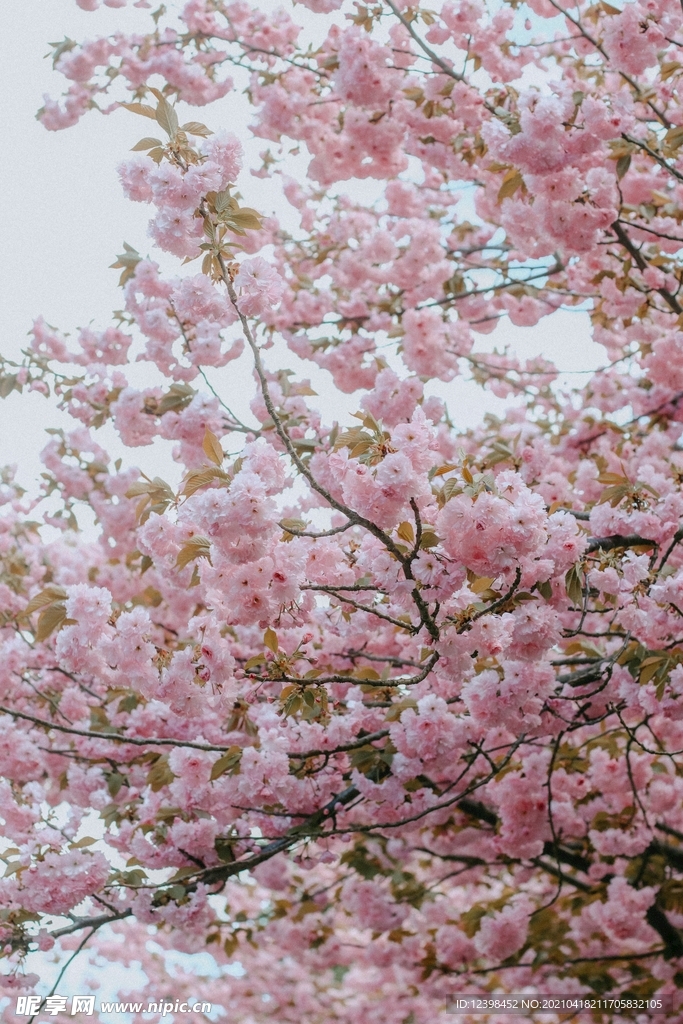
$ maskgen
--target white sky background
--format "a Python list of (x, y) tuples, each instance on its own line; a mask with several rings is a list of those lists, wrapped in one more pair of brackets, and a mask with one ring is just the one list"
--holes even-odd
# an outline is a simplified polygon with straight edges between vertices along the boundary
[[(91, 322), (97, 330), (109, 325), (111, 311), (123, 305), (117, 272), (108, 269), (124, 240), (160, 261), (163, 269), (176, 274), (178, 261), (154, 251), (145, 234), (151, 208), (124, 200), (114, 169), (146, 129), (142, 119), (122, 110), (106, 118), (93, 111), (65, 132), (48, 132), (34, 119), (44, 93), (59, 95), (64, 79), (52, 70), (47, 44), (68, 36), (79, 41), (117, 28), (147, 31), (149, 12), (129, 8), (86, 13), (76, 7), (74, 0), (2, 0), (0, 19), (0, 99), (6, 149), (0, 172), (2, 199), (0, 204), (1, 270), (0, 352), (18, 358), (33, 319), (40, 314), (53, 326), (70, 332)], [(586, 371), (603, 364), (603, 350), (591, 342), (586, 314), (561, 311), (532, 328), (518, 328), (503, 322), (492, 335), (480, 336), (480, 350), (511, 342), (520, 356), (547, 355), (562, 369)], [(44, 427), (73, 424), (40, 396), (25, 392), (0, 402), (0, 465), (18, 462), (20, 482), (31, 488), (41, 471), (38, 453), (46, 442)], [(249, 110), (245, 98), (236, 92), (209, 108), (186, 108), (188, 115), (206, 120), (211, 128), (228, 127), (242, 137), (256, 167), (260, 162), (256, 154), (267, 145), (262, 139), (248, 141)], [(456, 425), (465, 427), (478, 421), (484, 409), (500, 410), (501, 402), (458, 379), (447, 385), (436, 382), (428, 387), (446, 399)], [(358, 406), (359, 396), (343, 396), (334, 391), (328, 374), (284, 351), (267, 356), (312, 378), (327, 419), (346, 419)], [(250, 420), (247, 403), (253, 392), (248, 354), (211, 376), (230, 406)], [(96, 435), (112, 453), (153, 473), (173, 475), (167, 442), (123, 452), (110, 426)], [(246, 203), (266, 212), (283, 213), (276, 186), (245, 172), (239, 183)], [(159, 381), (157, 371), (142, 364), (132, 368), (132, 383), (141, 386)], [(342, 188), (371, 200), (377, 193), (377, 182), (344, 183)], [(307, 18), (307, 11), (299, 5), (294, 13), (298, 21)], [(278, 6), (273, 0), (261, 0), (260, 8)], [(289, 172), (301, 174), (301, 160)], [(197, 273), (195, 263), (184, 272)], [(316, 27), (321, 19), (308, 15)]]

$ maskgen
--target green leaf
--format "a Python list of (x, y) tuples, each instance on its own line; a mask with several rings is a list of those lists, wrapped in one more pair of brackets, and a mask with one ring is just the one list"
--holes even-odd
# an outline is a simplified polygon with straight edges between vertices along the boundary
[(231, 746), (226, 753), (221, 756), (213, 765), (211, 771), (210, 780), (213, 781), (230, 771), (233, 774), (238, 774), (242, 753), (242, 748), (235, 746)]
[(89, 846), (95, 843), (97, 840), (93, 838), (88, 836), (84, 836), (79, 840), (74, 842), (69, 845), (69, 849), (81, 849)]
[(462, 914), (460, 919), (463, 926), (463, 929), (468, 938), (472, 938), (476, 935), (480, 928), (482, 919), (485, 917), (487, 912), (486, 907), (479, 904), (477, 904), (468, 911)]
[(282, 708), (282, 714), (285, 718), (297, 714), (301, 709), (303, 705), (303, 700), (299, 692), (293, 692), (284, 700)]
[(44, 56), (52, 58), (52, 65), (54, 69), (60, 57), (65, 53), (69, 52), (77, 45), (75, 41), (70, 39), (69, 37), (65, 37), (62, 41), (47, 44), (52, 48), (53, 52), (52, 54), (47, 54)]
[(150, 770), (147, 776), (147, 783), (151, 788), (153, 792), (157, 792), (165, 786), (171, 784), (176, 777), (170, 768), (167, 755), (162, 755), (156, 762)]
[(235, 860), (231, 839), (223, 836), (217, 836), (214, 842), (214, 848), (220, 860), (224, 863), (229, 863)]
[(187, 892), (186, 888), (180, 884), (175, 884), (164, 890), (166, 895), (171, 899), (175, 901), (179, 900), (186, 896)]
[(109, 793), (112, 798), (114, 799), (126, 781), (125, 777), (119, 772), (111, 772), (107, 778), (107, 786)]
[(8, 374), (6, 375), (0, 376), (0, 397), (5, 398), (9, 396), (12, 393), (14, 389), (21, 390), (21, 385), (17, 386), (17, 382), (18, 378), (17, 374)]
[(161, 399), (155, 411), (157, 415), (162, 415), (169, 411), (179, 411), (189, 405), (196, 393), (194, 389), (188, 385), (181, 382), (176, 382), (170, 387), (168, 392)]
[(620, 156), (616, 163), (616, 171), (617, 177), (620, 181), (629, 170), (631, 163), (632, 155), (630, 153)]
[(574, 605), (581, 607), (583, 600), (583, 589), (579, 566), (575, 565), (566, 573), (565, 580), (565, 586), (567, 595)]
[(137, 264), (142, 258), (138, 252), (132, 247), (128, 243), (124, 242), (124, 252), (116, 256), (116, 262), (109, 267), (113, 269), (123, 269), (119, 282), (120, 286), (124, 285), (133, 275)]
[(660, 668), (664, 667), (669, 659), (665, 656), (653, 656), (644, 659), (641, 664), (641, 671), (639, 677), (639, 683), (644, 686), (653, 678)]
[(99, 706), (92, 706), (90, 709), (90, 729), (100, 732), (113, 731), (111, 723), (104, 708)]

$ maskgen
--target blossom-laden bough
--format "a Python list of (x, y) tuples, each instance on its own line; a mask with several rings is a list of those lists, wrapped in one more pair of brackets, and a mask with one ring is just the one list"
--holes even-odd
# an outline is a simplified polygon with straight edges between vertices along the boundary
[[(91, 108), (141, 121), (150, 132), (118, 170), (128, 198), (154, 207), (148, 234), (180, 267), (172, 279), (127, 243), (117, 259), (126, 304), (106, 330), (84, 329), (74, 343), (38, 319), (21, 366), (3, 361), (0, 392), (52, 392), (79, 425), (53, 435), (44, 453), (45, 492), (30, 500), (6, 473), (3, 486), (0, 663), (0, 812), (6, 837), (0, 915), (9, 991), (31, 988), (30, 951), (56, 948), (114, 963), (142, 962), (152, 995), (168, 983), (168, 953), (209, 949), (217, 966), (200, 993), (239, 1022), (434, 1024), (459, 992), (549, 992), (639, 999), (674, 996), (683, 984), (683, 493), (683, 399), (681, 9), (673, 0), (578, 4), (446, 2), (431, 9), (385, 0), (369, 5), (317, 0), (273, 13), (240, 1), (191, 0), (179, 11), (155, 10), (147, 36), (125, 31), (79, 44), (67, 39), (54, 48), (54, 66), (70, 82), (62, 104), (48, 99), (39, 116), (50, 131), (70, 126)], [(587, 311), (608, 363), (579, 392), (563, 393), (551, 362), (478, 351), (474, 341), (504, 318), (528, 327), (563, 307)], [(236, 186), (243, 148), (231, 131), (178, 116), (185, 104), (204, 108), (229, 93), (246, 82), (257, 136), (270, 143), (242, 196)], [(360, 392), (356, 421), (327, 423), (310, 387), (272, 359), (274, 339), (328, 372), (340, 392)], [(467, 432), (427, 386), (462, 374), (510, 401), (507, 413)], [(183, 473), (179, 488), (112, 461), (95, 432), (111, 421), (128, 449), (170, 438)], [(247, 352), (255, 368), (251, 423), (238, 418), (216, 370)], [(259, 213), (259, 179), (280, 174), (294, 229)], [(129, 355), (139, 351), (155, 383), (139, 391), (126, 378)], [(369, 207), (352, 198), (359, 177), (381, 182), (381, 199)], [(84, 504), (96, 514), (98, 538), (86, 541), (75, 517)], [(174, 968), (174, 996), (195, 995), (197, 977)], [(305, 182), (286, 177), (292, 148), (309, 161)], [(34, 521), (46, 497), (58, 541)]]

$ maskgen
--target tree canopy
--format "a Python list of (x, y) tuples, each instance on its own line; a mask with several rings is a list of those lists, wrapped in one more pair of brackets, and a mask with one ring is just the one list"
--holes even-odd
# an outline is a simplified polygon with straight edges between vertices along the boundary
[[(149, 227), (115, 259), (124, 298), (111, 323), (68, 337), (38, 318), (22, 362), (2, 360), (0, 394), (40, 390), (74, 418), (73, 430), (52, 430), (40, 493), (24, 493), (7, 470), (0, 494), (0, 810), (5, 837), (0, 922), (8, 992), (32, 991), (31, 950), (92, 958), (94, 976), (107, 964), (141, 962), (150, 998), (169, 986), (168, 955), (207, 950), (214, 960), (200, 993), (238, 1024), (447, 1024), (456, 995), (532, 992), (628, 1002), (669, 999), (683, 987), (683, 225), (682, 9), (672, 0), (561, 3), (557, 0), (435, 0), (429, 8), (398, 1), (307, 0), (274, 13), (244, 0), (196, 0), (151, 12), (148, 35), (128, 30), (126, 0), (104, 0), (120, 12), (120, 31), (81, 42), (66, 39), (52, 48), (67, 90), (38, 113), (47, 130), (66, 129), (94, 111), (127, 118), (145, 134), (117, 169), (127, 198), (148, 206)], [(547, 326), (550, 353), (554, 312), (582, 310), (607, 358), (580, 390), (562, 386), (551, 358), (527, 360), (477, 344), (501, 322)], [(97, 431), (112, 422), (127, 450), (172, 439), (180, 483), (145, 475), (107, 453)], [(508, 401), (505, 412), (464, 430), (457, 409), (429, 390), (459, 376)], [(323, 369), (358, 411), (334, 423), (309, 384), (276, 358), (283, 347)], [(246, 88), (262, 153), (249, 176), (240, 140), (211, 104)], [(251, 418), (243, 423), (217, 370), (246, 353), (254, 364)], [(286, 212), (264, 217), (258, 195), (265, 178), (280, 179)], [(197, 975), (175, 968), (174, 998), (197, 995)], [(372, 205), (354, 198), (355, 183), (370, 177), (381, 191)], [(172, 277), (137, 249), (158, 248), (178, 264)], [(150, 386), (133, 387), (126, 367), (143, 360)], [(86, 505), (96, 519), (96, 536), (81, 529)], [(307, 173), (292, 178), (292, 153)]]

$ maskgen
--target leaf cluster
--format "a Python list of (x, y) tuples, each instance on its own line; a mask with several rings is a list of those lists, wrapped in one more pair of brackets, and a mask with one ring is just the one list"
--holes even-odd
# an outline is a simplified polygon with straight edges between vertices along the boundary
[(356, 413), (355, 416), (362, 420), (362, 426), (351, 427), (338, 433), (334, 441), (333, 450), (337, 451), (344, 447), (349, 448), (349, 458), (357, 458), (359, 462), (367, 465), (374, 466), (383, 460), (386, 455), (398, 450), (391, 445), (391, 434), (383, 428), (371, 414)]

